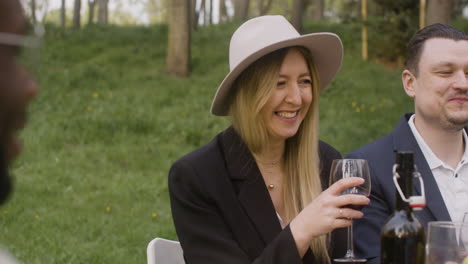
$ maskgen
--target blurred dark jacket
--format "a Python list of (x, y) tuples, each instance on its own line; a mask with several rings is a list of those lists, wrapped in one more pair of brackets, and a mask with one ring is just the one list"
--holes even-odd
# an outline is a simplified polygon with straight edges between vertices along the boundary
[[(310, 248), (302, 260), (300, 257), (289, 226), (282, 229), (264, 181), (252, 155), (238, 134), (231, 127), (214, 138), (211, 142), (180, 159), (172, 166), (169, 176), (169, 188), (173, 218), (176, 230), (184, 252), (185, 263), (192, 264), (221, 263), (226, 264), (259, 263), (281, 263), (285, 264), (304, 263), (316, 263)], [(322, 188), (327, 187), (330, 167), (332, 160), (342, 157), (337, 150), (320, 141), (319, 150), (321, 161), (321, 168)], [(331, 234), (330, 255), (335, 256), (341, 256), (345, 255), (346, 237), (345, 228)]]

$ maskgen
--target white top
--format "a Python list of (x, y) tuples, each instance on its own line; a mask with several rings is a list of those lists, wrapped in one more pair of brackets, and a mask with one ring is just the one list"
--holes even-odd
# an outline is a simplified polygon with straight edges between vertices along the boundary
[[(464, 213), (468, 211), (468, 138), (465, 130), (463, 130), (463, 134), (465, 145), (465, 150), (463, 155), (456, 168), (453, 168), (438, 158), (426, 143), (415, 126), (414, 121), (414, 115), (412, 115), (408, 122), (414, 136), (429, 166), (436, 181), (447, 209), (452, 221), (463, 221)], [(429, 192), (425, 195), (431, 195)]]
[(278, 218), (282, 229), (284, 229), (286, 226), (283, 220), (279, 214), (280, 213), (276, 212)]

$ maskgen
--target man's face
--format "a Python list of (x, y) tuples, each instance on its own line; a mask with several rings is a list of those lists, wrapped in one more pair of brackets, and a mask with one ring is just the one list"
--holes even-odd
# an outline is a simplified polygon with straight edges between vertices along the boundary
[[(0, 204), (6, 195), (2, 193), (5, 186), (2, 186), (8, 177), (8, 164), (20, 153), (20, 144), (16, 136), (17, 132), (24, 127), (26, 119), (26, 108), (29, 101), (37, 93), (37, 86), (30, 76), (17, 60), (21, 50), (19, 46), (4, 44), (0, 36)], [(21, 35), (23, 35), (26, 29), (27, 23), (23, 15), (21, 7), (17, 0), (0, 0), (0, 32)]]
[[(403, 74), (403, 78), (406, 92), (415, 99), (415, 104), (416, 118), (428, 125), (435, 126), (445, 129), (453, 129), (457, 130), (461, 129), (468, 124), (468, 41), (464, 40), (458, 41), (440, 38), (434, 38), (426, 41), (424, 45), (419, 64), (419, 70), (417, 78), (406, 70)], [(405, 72), (407, 72), (406, 78), (407, 82), (405, 84)]]

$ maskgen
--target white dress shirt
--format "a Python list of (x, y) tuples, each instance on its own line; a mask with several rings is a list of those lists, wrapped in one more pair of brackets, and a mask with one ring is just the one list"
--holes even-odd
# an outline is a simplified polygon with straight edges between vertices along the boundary
[(278, 212), (276, 212), (278, 219), (280, 223), (282, 229), (283, 229), (287, 226), (286, 225), (281, 217)]
[[(414, 115), (412, 115), (408, 122), (414, 136), (429, 166), (436, 181), (452, 221), (463, 221), (464, 214), (468, 212), (468, 138), (465, 130), (463, 130), (463, 134), (465, 145), (465, 150), (461, 159), (455, 168), (453, 168), (438, 158), (426, 143), (415, 126), (414, 121)], [(426, 193), (427, 196), (431, 195), (430, 193)]]

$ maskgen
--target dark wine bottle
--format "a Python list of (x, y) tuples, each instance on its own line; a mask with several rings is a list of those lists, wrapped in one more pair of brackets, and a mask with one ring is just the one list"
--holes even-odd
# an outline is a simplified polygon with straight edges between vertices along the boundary
[[(424, 203), (424, 190), (423, 197), (418, 197), (412, 196), (413, 184), (413, 177), (415, 170), (412, 152), (396, 152), (396, 163), (394, 167), (394, 182), (398, 183), (396, 195), (395, 211), (383, 227), (381, 234), (381, 264), (424, 264), (425, 252), (425, 235), (424, 228), (413, 212), (413, 207), (421, 207)], [(423, 198), (423, 202), (415, 203), (410, 202), (411, 198), (419, 198)], [(413, 200), (421, 201), (420, 199)]]

